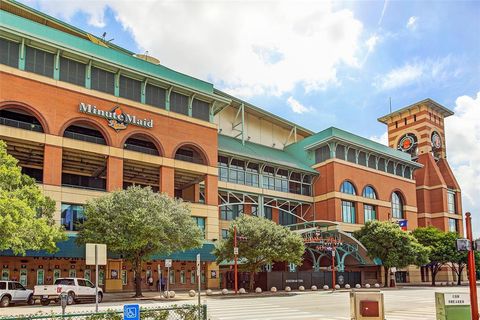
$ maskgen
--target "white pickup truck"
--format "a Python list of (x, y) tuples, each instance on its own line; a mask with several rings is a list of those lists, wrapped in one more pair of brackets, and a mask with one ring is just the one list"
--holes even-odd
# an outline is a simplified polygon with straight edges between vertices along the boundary
[[(58, 302), (60, 301), (60, 293), (65, 292), (68, 294), (67, 301), (68, 306), (76, 302), (87, 301), (95, 301), (95, 285), (86, 279), (80, 278), (58, 278), (53, 285), (38, 285), (34, 287), (34, 292), (33, 297), (36, 301), (38, 298), (43, 306), (49, 305), (51, 301)], [(102, 289), (98, 288), (98, 301), (101, 302), (103, 297), (103, 293)]]

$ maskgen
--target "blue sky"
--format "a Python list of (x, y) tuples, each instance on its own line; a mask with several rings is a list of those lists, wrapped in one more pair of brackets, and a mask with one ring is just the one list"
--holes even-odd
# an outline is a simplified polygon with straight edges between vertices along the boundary
[(159, 59), (166, 66), (214, 83), (217, 88), (241, 97), (252, 103), (314, 131), (319, 131), (330, 126), (336, 126), (378, 141), (386, 141), (385, 126), (375, 119), (389, 112), (389, 98), (394, 110), (429, 97), (458, 113), (447, 121), (447, 154), (464, 192), (464, 209), (476, 212), (476, 233), (480, 235), (480, 188), (477, 182), (480, 177), (480, 116), (480, 3), (476, 1), (343, 1), (336, 2), (310, 1), (110, 1), (46, 1), (30, 0), (25, 3), (99, 36), (107, 31), (107, 39), (114, 38), (114, 43), (135, 52), (148, 52)]

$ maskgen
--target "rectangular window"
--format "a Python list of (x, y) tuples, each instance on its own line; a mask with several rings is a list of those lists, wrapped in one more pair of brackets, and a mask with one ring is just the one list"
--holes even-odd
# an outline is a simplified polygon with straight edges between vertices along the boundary
[(221, 231), (222, 239), (227, 239), (228, 237), (228, 229), (222, 229)]
[(186, 284), (186, 272), (185, 270), (181, 270), (180, 273), (180, 283), (182, 284)]
[(26, 61), (25, 70), (31, 72), (45, 76), (53, 78), (54, 66), (54, 54), (41, 50), (26, 46)]
[(169, 278), (169, 282), (170, 284), (174, 284), (175, 282), (175, 270), (170, 270)]
[(172, 91), (170, 95), (170, 110), (181, 114), (188, 115), (188, 96), (178, 93)]
[(60, 59), (60, 80), (81, 86), (85, 86), (86, 65), (82, 63), (62, 57)]
[(252, 205), (251, 208), (251, 215), (254, 216), (258, 216), (258, 206), (256, 205)]
[(197, 225), (201, 230), (204, 238), (205, 238), (206, 220), (206, 218), (202, 217), (197, 217), (193, 216), (192, 218), (193, 218)]
[(366, 204), (364, 204), (364, 216), (365, 222), (367, 222), (372, 220), (376, 220), (376, 211), (374, 206)]
[(355, 207), (353, 202), (347, 201), (343, 201), (343, 199), (341, 203), (342, 205), (342, 221), (346, 223), (356, 223), (355, 214)]
[(27, 270), (26, 268), (22, 268), (20, 271), (20, 277), (19, 281), (23, 286), (27, 286)]
[(165, 109), (166, 94), (166, 90), (157, 86), (156, 86), (148, 84), (146, 85), (145, 98), (145, 102), (150, 105), (164, 109)]
[(98, 281), (98, 285), (103, 285), (104, 283), (105, 275), (105, 271), (103, 270), (99, 270)]
[(128, 274), (127, 270), (122, 270), (121, 274), (122, 284), (123, 285), (127, 285), (128, 283)]
[(190, 277), (190, 282), (191, 284), (195, 284), (196, 282), (196, 272), (195, 270), (191, 270)]
[(456, 214), (455, 205), (455, 192), (449, 190), (447, 191), (448, 209), (448, 213)]
[(65, 230), (70, 231), (78, 231), (79, 227), (85, 220), (84, 209), (83, 205), (68, 204), (62, 203), (61, 208), (61, 223), (65, 228)]
[(84, 277), (85, 279), (90, 281), (91, 279), (91, 270), (89, 269), (85, 269), (84, 273)]
[(192, 117), (203, 120), (208, 121), (209, 121), (209, 114), (210, 112), (209, 103), (200, 100), (194, 99), (193, 98), (192, 105)]
[(120, 77), (119, 90), (119, 96), (131, 100), (140, 102), (141, 100), (141, 81), (136, 80), (131, 78), (125, 77), (121, 75)]
[(1, 280), (3, 281), (7, 281), (11, 280), (9, 278), (10, 273), (9, 275), (9, 270), (8, 268), (5, 268), (3, 269), (2, 270)]
[(292, 214), (288, 212), (283, 210), (279, 210), (279, 224), (282, 225), (291, 225), (296, 223), (296, 217)]
[(219, 174), (219, 179), (222, 181), (228, 181), (228, 158), (223, 156), (219, 156), (218, 158)]
[(220, 209), (220, 219), (230, 221), (235, 219), (241, 215), (243, 214), (243, 205), (238, 204), (236, 205), (229, 205), (221, 206)]
[[(54, 269), (53, 276), (53, 282), (55, 283), (56, 280), (60, 278), (61, 278), (61, 270), (59, 269)], [(87, 278), (87, 269), (85, 272), (85, 278), (88, 279), (90, 278)], [(90, 271), (89, 269), (88, 271)]]
[(69, 272), (69, 277), (74, 278), (76, 277), (76, 270), (74, 269), (70, 269)]
[(35, 284), (39, 285), (43, 285), (44, 283), (44, 270), (42, 269), (38, 269), (37, 272), (37, 283)]
[(272, 211), (272, 207), (266, 206), (264, 206), (264, 217), (267, 219), (272, 220), (273, 218)]
[(100, 91), (114, 95), (114, 87), (115, 77), (114, 73), (109, 72), (105, 70), (94, 67), (92, 67), (91, 70), (91, 89), (97, 90)]
[(13, 67), (18, 68), (19, 54), (19, 43), (0, 38), (0, 63), (6, 65)]
[(449, 232), (457, 232), (457, 223), (456, 219), (449, 218)]

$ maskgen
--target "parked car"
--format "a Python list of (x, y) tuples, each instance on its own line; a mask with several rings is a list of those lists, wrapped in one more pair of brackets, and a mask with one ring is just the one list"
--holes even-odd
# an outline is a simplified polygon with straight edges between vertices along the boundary
[(30, 305), (34, 304), (33, 294), (33, 290), (26, 289), (23, 285), (18, 282), (12, 281), (0, 281), (0, 307), (8, 307), (12, 303), (27, 303)]
[[(70, 305), (77, 302), (88, 301), (95, 301), (95, 285), (88, 280), (83, 278), (58, 278), (53, 285), (38, 285), (34, 287), (34, 292), (33, 297), (36, 301), (38, 298), (43, 306), (49, 305), (51, 301), (59, 302), (61, 293), (65, 291), (68, 295), (66, 304)], [(101, 288), (98, 288), (98, 301), (101, 302), (103, 298), (103, 292)]]

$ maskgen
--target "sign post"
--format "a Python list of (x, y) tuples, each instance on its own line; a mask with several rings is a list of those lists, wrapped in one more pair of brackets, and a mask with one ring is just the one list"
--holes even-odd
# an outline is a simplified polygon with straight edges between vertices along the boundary
[(166, 298), (169, 299), (169, 295), (170, 295), (169, 291), (170, 273), (170, 269), (172, 266), (172, 260), (170, 259), (166, 259), (165, 262), (165, 266), (167, 269), (167, 289)]
[(107, 265), (107, 248), (106, 244), (98, 244), (86, 243), (86, 265), (95, 265), (95, 301), (96, 305), (95, 310), (98, 314), (98, 289), (99, 265)]
[(332, 290), (335, 290), (336, 281), (335, 266), (335, 247), (332, 247)]
[(202, 311), (201, 304), (201, 259), (200, 254), (197, 254), (196, 259), (196, 265), (198, 284), (198, 319), (202, 319), (201, 314), (201, 309)]
[(234, 286), (235, 294), (237, 294), (238, 288), (238, 266), (237, 268), (238, 260), (238, 256), (237, 237), (237, 229), (235, 225), (234, 227)]

